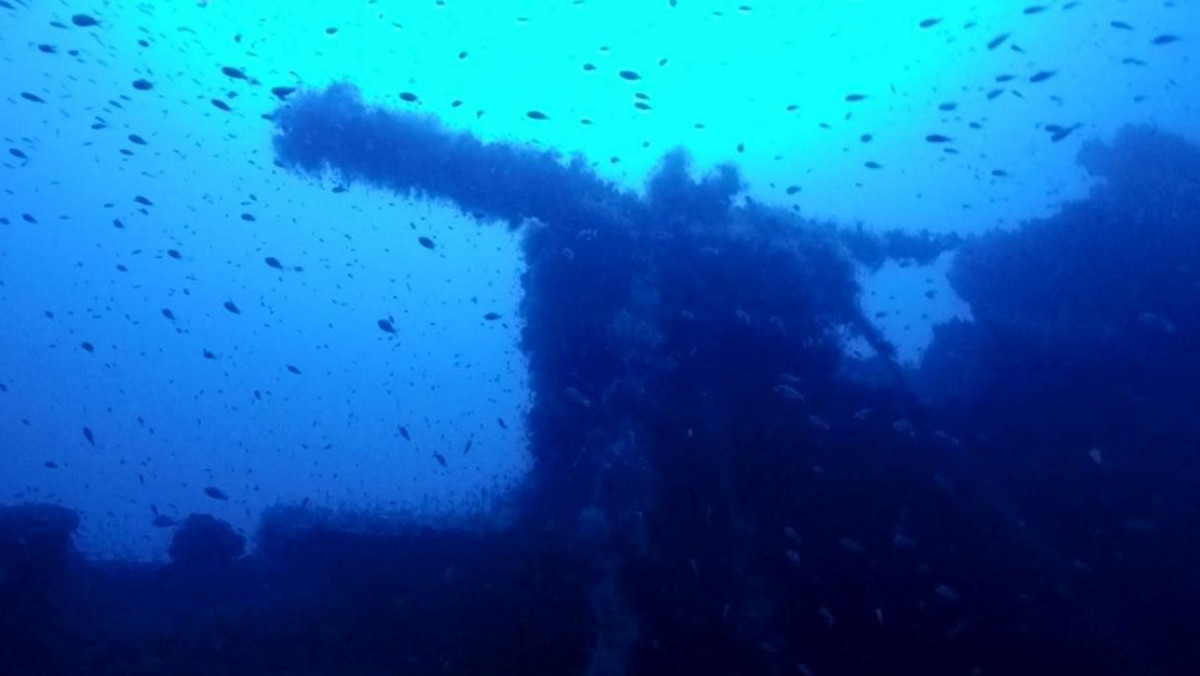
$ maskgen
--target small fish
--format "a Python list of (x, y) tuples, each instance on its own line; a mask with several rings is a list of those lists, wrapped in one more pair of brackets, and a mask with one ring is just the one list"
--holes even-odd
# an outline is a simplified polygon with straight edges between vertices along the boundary
[(996, 36), (990, 40), (987, 44), (987, 50), (993, 50), (997, 48), (1009, 38), (1010, 34), (1008, 33), (1004, 33)]
[(790, 400), (803, 401), (805, 400), (805, 395), (790, 385), (786, 384), (780, 384), (773, 387), (772, 390), (776, 395), (782, 398)]
[(1117, 21), (1115, 20), (1110, 22), (1110, 25), (1114, 28), (1121, 30), (1127, 30), (1132, 31), (1133, 27), (1129, 24), (1122, 21)]
[(1152, 44), (1160, 46), (1173, 43), (1181, 40), (1178, 36), (1167, 34), (1156, 36), (1151, 42)]
[(149, 90), (153, 88), (153, 83), (148, 80), (144, 79), (138, 79), (132, 82), (132, 86), (136, 89), (140, 91), (145, 91)]
[(1032, 83), (1037, 83), (1042, 82), (1052, 77), (1056, 74), (1056, 71), (1046, 70), (1042, 70), (1033, 74), (1028, 80)]
[(589, 409), (591, 407), (591, 403), (586, 396), (582, 394), (579, 390), (573, 387), (567, 387), (563, 389), (567, 400)]
[(286, 367), (288, 371), (299, 376), (301, 373), (300, 369), (294, 365), (288, 364)]
[(940, 18), (927, 18), (920, 21), (918, 25), (921, 29), (925, 29), (930, 28), (940, 23), (943, 20)]
[(99, 25), (99, 21), (90, 15), (84, 14), (74, 14), (71, 19), (73, 24), (79, 27), (94, 27)]
[(961, 599), (959, 593), (947, 585), (943, 584), (937, 586), (934, 591), (935, 596), (951, 603), (958, 603)]
[(445, 467), (447, 466), (447, 462), (445, 458), (442, 454), (435, 452), (434, 457), (441, 466)]
[(386, 319), (379, 319), (377, 324), (381, 330), (387, 333), (394, 334), (397, 332), (392, 322)]
[(1029, 15), (1037, 14), (1043, 12), (1047, 9), (1045, 6), (1036, 5), (1025, 8), (1023, 11), (1024, 14)]
[(462, 452), (464, 456), (471, 450), (473, 443), (473, 438), (467, 441)]
[(427, 249), (432, 250), (435, 248), (435, 244), (433, 240), (426, 236), (419, 236), (418, 239), (419, 244), (423, 247)]
[(637, 72), (630, 70), (621, 70), (618, 74), (621, 78), (627, 80), (632, 81), (636, 81), (641, 79), (639, 74)]
[(283, 100), (296, 91), (296, 87), (278, 86), (271, 89), (272, 94), (281, 100)]
[(224, 308), (231, 313), (236, 314), (241, 314), (240, 309), (231, 301), (224, 301)]
[(501, 314), (494, 312), (489, 312), (484, 315), (484, 319), (488, 321), (493, 321), (497, 320), (501, 318)]
[(925, 138), (926, 142), (938, 144), (943, 143), (947, 143), (953, 140), (949, 137), (941, 134), (928, 134)]
[(1055, 124), (1046, 125), (1045, 129), (1051, 133), (1051, 142), (1059, 142), (1066, 138), (1074, 131), (1083, 125), (1080, 123), (1069, 127), (1065, 127)]
[(264, 260), (266, 264), (270, 267), (278, 269), (282, 269), (282, 266), (280, 262), (277, 258), (271, 256), (267, 256)]
[(844, 99), (847, 102), (857, 102), (865, 100), (867, 96), (863, 94), (852, 93), (845, 96)]
[(418, 101), (418, 96), (414, 93), (405, 91), (399, 94), (400, 99), (406, 102), (414, 102)]
[(508, 428), (507, 424), (506, 423), (503, 418), (497, 418), (498, 425), (503, 429), (507, 430)]
[(549, 119), (547, 115), (540, 111), (534, 110), (526, 112), (526, 116), (530, 119), (535, 120), (544, 121)]
[(241, 69), (234, 67), (226, 66), (221, 68), (221, 72), (228, 77), (234, 79), (246, 80), (248, 79), (245, 73)]
[(218, 500), (229, 500), (228, 495), (220, 489), (212, 486), (204, 487), (204, 493), (209, 497)]
[(95, 442), (94, 435), (91, 429), (85, 426), (82, 430), (83, 435), (88, 442), (93, 446), (95, 446)]
[(223, 111), (227, 112), (231, 112), (231, 107), (227, 103), (222, 100), (214, 98), (210, 100), (211, 104), (215, 107)]
[(399, 431), (402, 437), (406, 440), (411, 441), (411, 437), (409, 432), (405, 425), (399, 426)]

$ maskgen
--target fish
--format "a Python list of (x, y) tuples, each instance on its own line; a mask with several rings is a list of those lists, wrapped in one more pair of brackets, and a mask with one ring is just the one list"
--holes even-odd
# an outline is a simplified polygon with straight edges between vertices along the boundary
[(92, 431), (89, 427), (85, 426), (82, 430), (83, 435), (88, 442), (93, 446), (95, 446), (95, 440), (94, 435)]
[(231, 313), (236, 314), (241, 314), (240, 309), (231, 301), (224, 301), (224, 308)]
[(210, 100), (211, 104), (215, 107), (223, 111), (227, 112), (231, 112), (231, 107), (227, 103), (222, 100), (214, 98)]
[(427, 249), (432, 250), (435, 248), (435, 244), (433, 240), (426, 236), (419, 236), (418, 239), (419, 244), (423, 247)]
[(950, 137), (940, 134), (928, 134), (925, 138), (926, 142), (931, 143), (946, 143), (952, 140)]
[(805, 401), (805, 395), (790, 385), (786, 384), (778, 384), (771, 389), (779, 397), (790, 400)]
[(204, 493), (209, 497), (218, 500), (228, 500), (229, 498), (227, 494), (217, 487), (212, 486), (204, 487)]
[(993, 50), (997, 48), (1009, 38), (1010, 34), (1008, 33), (1003, 33), (996, 36), (990, 40), (987, 44), (987, 50)]
[(405, 425), (399, 426), (399, 431), (402, 437), (407, 440), (411, 442), (411, 437), (409, 432)]
[(1079, 123), (1069, 127), (1053, 124), (1046, 125), (1045, 129), (1051, 133), (1051, 142), (1058, 142), (1066, 138), (1074, 131), (1083, 125)]
[(282, 265), (278, 259), (272, 256), (268, 256), (263, 261), (270, 267), (278, 269), (282, 269)]
[(381, 330), (387, 333), (395, 334), (396, 330), (392, 322), (387, 319), (379, 319), (377, 324)]

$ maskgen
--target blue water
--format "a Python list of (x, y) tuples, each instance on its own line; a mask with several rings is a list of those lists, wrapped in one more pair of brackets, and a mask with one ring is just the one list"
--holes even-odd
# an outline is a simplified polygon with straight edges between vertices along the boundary
[(3, 0), (0, 4), (0, 618), (0, 673), (802, 673), (1191, 673), (1200, 663), (1187, 638), (1200, 628), (1193, 528), (1199, 516), (1194, 337), (1200, 329), (1199, 7), (1193, 2), (900, 2), (400, 3), (38, 3)]

